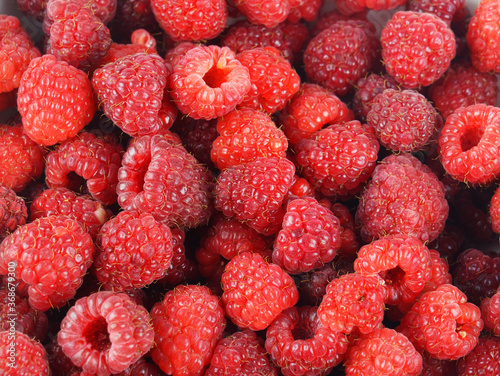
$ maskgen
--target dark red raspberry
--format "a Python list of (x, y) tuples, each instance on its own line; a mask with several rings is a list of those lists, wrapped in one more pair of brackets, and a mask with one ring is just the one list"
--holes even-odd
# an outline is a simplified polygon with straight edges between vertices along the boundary
[(24, 128), (29, 137), (39, 144), (47, 146), (56, 144), (74, 136), (88, 124), (94, 115), (96, 108), (91, 82), (84, 72), (62, 61), (57, 61), (54, 55), (45, 55), (31, 60), (28, 68), (22, 76), (17, 99), (18, 110), (21, 115)]
[(276, 234), (280, 228), (285, 211), (283, 207), (283, 201), (288, 190), (293, 183), (295, 168), (292, 162), (285, 158), (269, 157), (258, 157), (254, 161), (229, 167), (221, 172), (217, 179), (215, 190), (215, 208), (228, 217), (234, 217), (246, 223), (260, 233), (267, 235)]
[(46, 3), (49, 1), (47, 0), (16, 0), (20, 11), (29, 16), (34, 18), (38, 21), (42, 22), (45, 14)]
[(282, 158), (286, 157), (286, 151), (288, 147), (288, 142), (286, 137), (282, 130), (277, 127), (270, 115), (261, 111), (247, 107), (244, 107), (230, 112), (224, 116), (219, 118), (217, 122), (217, 131), (220, 135), (214, 140), (211, 152), (211, 158), (217, 168), (222, 170), (228, 167), (250, 162), (259, 157), (275, 157)]
[(33, 375), (44, 376), (50, 376), (51, 372), (45, 348), (39, 342), (20, 332), (7, 330), (9, 331), (0, 331), (0, 369), (3, 374), (11, 376)]
[(458, 376), (483, 376), (500, 374), (500, 339), (497, 337), (492, 336), (488, 337), (484, 337), (480, 338), (476, 346), (468, 355), (458, 360), (457, 366)]
[(407, 9), (411, 11), (430, 13), (434, 14), (437, 16), (449, 25), (450, 25), (456, 13), (461, 11), (465, 4), (465, 0), (448, 0), (437, 2), (430, 0), (409, 0), (407, 4)]
[(129, 146), (123, 157), (122, 166), (119, 170), (117, 192), (119, 205), (126, 210), (138, 210), (144, 212), (151, 213), (155, 219), (166, 224), (171, 227), (191, 228), (207, 222), (212, 212), (212, 177), (206, 168), (199, 163), (182, 145), (172, 142), (169, 137), (160, 135), (138, 137)]
[(298, 23), (302, 19), (308, 22), (312, 22), (317, 19), (322, 7), (324, 4), (324, 0), (299, 0), (299, 4), (291, 8), (287, 18), (288, 21), (292, 23)]
[(372, 173), (371, 179), (362, 193), (356, 213), (356, 223), (361, 226), (361, 235), (366, 242), (387, 234), (396, 234), (400, 233), (415, 236), (423, 242), (435, 240), (443, 229), (449, 212), (449, 207), (444, 195), (444, 188), (442, 184), (426, 165), (422, 164), (416, 157), (406, 153), (385, 157)]
[(358, 121), (353, 120), (343, 124), (334, 124), (318, 131), (312, 135), (310, 139), (305, 139), (296, 144), (295, 148), (297, 165), (300, 172), (319, 192), (328, 197), (343, 199), (352, 197), (360, 191), (363, 185), (370, 177), (376, 166), (377, 156), (380, 146), (371, 127), (362, 126)]
[(477, 193), (478, 191), (462, 189), (453, 197), (451, 217), (455, 220), (461, 231), (468, 241), (483, 242), (487, 242), (491, 240), (493, 235), (492, 225), (485, 205), (481, 205)]
[(246, 328), (257, 331), (267, 328), (276, 317), (284, 310), (293, 306), (298, 302), (299, 294), (296, 286), (291, 276), (281, 269), (278, 265), (265, 261), (263, 257), (256, 253), (244, 252), (234, 257), (226, 266), (221, 281), (223, 289), (222, 300), (226, 314), (239, 328)]
[(321, 267), (300, 275), (300, 282), (298, 283), (298, 287), (300, 295), (300, 300), (304, 305), (319, 306), (323, 298), (326, 293), (326, 289), (329, 283), (338, 277), (338, 273), (332, 265), (332, 263), (329, 263)]
[(433, 357), (428, 353), (424, 351), (420, 353), (423, 359), (422, 370), (419, 376), (444, 376), (455, 375), (457, 371), (456, 365), (457, 361), (443, 360), (437, 359)]
[(17, 102), (17, 90), (11, 90), (13, 91), (0, 93), (0, 111), (4, 111), (15, 107)]
[(456, 109), (454, 113), (448, 116), (439, 136), (440, 159), (446, 172), (459, 181), (475, 185), (486, 185), (494, 181), (500, 174), (500, 161), (495, 156), (500, 153), (500, 108), (483, 104), (477, 104)]
[(367, 74), (375, 60), (378, 43), (373, 24), (362, 20), (349, 20), (345, 21), (339, 21), (310, 40), (304, 52), (303, 59), (306, 74), (309, 81), (323, 86), (342, 96), (348, 93), (358, 79)]
[(212, 294), (209, 288), (199, 285), (181, 285), (166, 293), (162, 302), (158, 303), (152, 308), (151, 313), (155, 334), (155, 345), (151, 351), (151, 355), (155, 363), (166, 373), (172, 375), (202, 375), (205, 367), (209, 364), (218, 341), (222, 338), (226, 323), (224, 312), (218, 297)]
[(498, 289), (495, 294), (490, 297), (487, 297), (482, 300), (480, 306), (481, 312), (481, 316), (484, 322), (484, 326), (486, 330), (488, 330), (498, 336), (500, 335), (500, 293)]
[(248, 21), (254, 24), (261, 25), (271, 28), (276, 26), (286, 20), (294, 4), (300, 4), (300, 2), (296, 0), (270, 0), (266, 1), (258, 0), (234, 0), (234, 5), (247, 17)]
[(95, 252), (95, 247), (91, 237), (78, 222), (62, 215), (57, 215), (38, 219), (20, 227), (0, 243), (0, 274), (5, 275), (12, 272), (14, 278), (19, 279), (29, 285), (29, 302), (32, 307), (41, 311), (45, 311), (51, 308), (63, 306), (67, 301), (73, 297), (83, 281), (83, 277), (92, 263)]
[(428, 244), (428, 248), (437, 250), (441, 255), (451, 262), (459, 252), (465, 240), (465, 235), (461, 229), (456, 225), (446, 224), (444, 229), (439, 236)]
[(456, 46), (454, 34), (447, 24), (434, 14), (409, 11), (397, 11), (383, 29), (381, 34), (382, 56), (387, 72), (406, 88), (416, 88), (420, 86), (428, 86), (437, 80), (448, 68), (456, 52)]
[(82, 132), (76, 136), (63, 142), (53, 151), (48, 154), (46, 161), (46, 183), (51, 188), (66, 187), (75, 191), (80, 191), (82, 181), (91, 196), (106, 205), (115, 203), (117, 198), (116, 188), (118, 181), (118, 169), (121, 163), (123, 148), (112, 138), (107, 136), (99, 137), (87, 132)]
[(107, 375), (115, 374), (124, 370), (148, 352), (153, 344), (154, 334), (150, 316), (145, 308), (133, 302), (127, 294), (103, 291), (79, 299), (70, 309), (61, 323), (61, 328), (57, 335), (58, 341), (65, 355), (69, 357), (76, 366), (81, 367), (84, 372), (91, 374)]
[(294, 306), (282, 311), (266, 330), (265, 347), (274, 363), (280, 367), (283, 376), (321, 375), (327, 375), (331, 369), (342, 361), (348, 345), (347, 337), (341, 333), (330, 329), (322, 324), (317, 313), (318, 307), (303, 306), (298, 308)]
[(27, 207), (24, 200), (20, 197), (11, 189), (0, 184), (0, 241), (19, 227), (25, 224), (28, 216)]
[(51, 338), (49, 343), (44, 346), (46, 350), (51, 371), (53, 375), (60, 375), (81, 376), (82, 369), (74, 365), (72, 361), (65, 355), (57, 341), (57, 335)]
[[(330, 208), (334, 215), (338, 217), (342, 226), (341, 239), (341, 245), (337, 253), (338, 253), (339, 257), (347, 260), (354, 261), (361, 246), (361, 239), (360, 239), (353, 215), (348, 207), (338, 202), (333, 204), (333, 205), (327, 201)], [(324, 204), (326, 200), (322, 200), (320, 203)]]

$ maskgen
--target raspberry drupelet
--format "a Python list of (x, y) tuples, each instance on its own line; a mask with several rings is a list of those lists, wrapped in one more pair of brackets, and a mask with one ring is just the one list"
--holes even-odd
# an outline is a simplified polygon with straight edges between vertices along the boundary
[(10, 376), (34, 375), (43, 376), (50, 376), (51, 372), (46, 351), (42, 344), (23, 333), (15, 331), (6, 330), (0, 332), (0, 370), (2, 374)]
[(447, 25), (451, 25), (451, 24), (456, 13), (460, 13), (465, 5), (465, 0), (448, 0), (437, 2), (430, 0), (409, 0), (407, 4), (407, 9), (411, 11), (431, 13), (434, 14), (444, 21)]
[(270, 0), (266, 1), (260, 0), (235, 0), (234, 5), (247, 17), (248, 21), (254, 24), (261, 25), (271, 28), (276, 26), (286, 20), (292, 8), (292, 4), (301, 3), (296, 0)]
[(498, 336), (500, 336), (500, 293), (498, 289), (491, 297), (487, 297), (482, 300), (480, 306), (481, 312), (481, 316), (484, 322), (485, 328), (486, 329)]
[(337, 0), (337, 7), (339, 12), (345, 15), (352, 15), (356, 13), (361, 13), (367, 9), (380, 10), (389, 10), (405, 4), (407, 0)]
[(8, 235), (21, 226), (25, 224), (28, 216), (28, 212), (26, 204), (23, 198), (19, 197), (13, 190), (0, 184), (0, 242)]
[(478, 344), (476, 346), (469, 354), (464, 357), (459, 359), (457, 363), (457, 376), (488, 375), (495, 375), (500, 374), (500, 338), (493, 336), (479, 338)]

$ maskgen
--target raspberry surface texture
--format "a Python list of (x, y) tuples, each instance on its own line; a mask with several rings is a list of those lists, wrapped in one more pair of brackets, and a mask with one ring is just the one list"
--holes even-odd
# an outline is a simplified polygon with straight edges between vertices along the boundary
[(407, 5), (407, 9), (411, 11), (431, 13), (437, 16), (449, 25), (453, 22), (454, 16), (461, 11), (465, 5), (465, 0), (448, 0), (437, 3), (429, 0), (410, 0)]
[[(0, 332), (0, 370), (3, 374), (11, 376), (33, 375), (46, 376), (50, 376), (51, 372), (45, 348), (37, 341), (25, 334), (17, 331), (4, 330)], [(13, 346), (14, 350), (12, 355), (10, 346)]]
[(490, 374), (493, 375), (500, 373), (500, 357), (499, 353), (500, 347), (500, 338), (492, 336), (491, 338), (486, 337), (480, 338), (476, 347), (467, 355), (465, 357), (458, 360), (457, 369), (459, 376), (486, 375)]
[(485, 328), (491, 332), (498, 336), (500, 333), (500, 294), (497, 289), (497, 292), (493, 296), (484, 298), (481, 302), (480, 308), (481, 310), (481, 316), (484, 322)]
[(235, 0), (234, 4), (247, 18), (249, 22), (271, 28), (286, 20), (292, 8), (292, 3), (296, 2), (292, 0), (270, 0), (266, 1), (260, 0)]
[(25, 224), (27, 219), (27, 207), (25, 201), (20, 197), (11, 189), (0, 184), (0, 241), (19, 227)]

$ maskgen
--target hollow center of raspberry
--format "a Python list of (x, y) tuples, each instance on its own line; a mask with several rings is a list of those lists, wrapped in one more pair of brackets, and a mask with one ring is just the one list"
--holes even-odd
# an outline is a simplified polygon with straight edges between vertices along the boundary
[(92, 347), (95, 350), (99, 352), (104, 352), (110, 348), (111, 346), (106, 320), (101, 317), (88, 324), (83, 333), (83, 336)]
[(75, 192), (79, 192), (84, 194), (88, 192), (84, 191), (86, 190), (86, 180), (75, 172), (69, 172), (67, 175), (68, 182), (67, 188)]
[(396, 266), (395, 268), (388, 270), (384, 273), (382, 273), (382, 277), (387, 285), (390, 285), (398, 283), (404, 279), (405, 273), (399, 266)]
[(227, 69), (222, 69), (218, 67), (216, 66), (218, 65), (214, 65), (204, 74), (203, 79), (207, 85), (211, 88), (216, 88), (221, 87), (222, 83), (226, 82), (227, 74), (228, 74)]
[(467, 151), (475, 146), (477, 146), (479, 142), (483, 136), (484, 132), (484, 130), (480, 128), (468, 128), (461, 137), (460, 140), (462, 151)]
[(295, 327), (292, 331), (293, 338), (296, 340), (305, 340), (312, 339), (314, 336), (314, 332), (310, 329), (312, 328), (308, 328), (303, 325), (300, 325)]

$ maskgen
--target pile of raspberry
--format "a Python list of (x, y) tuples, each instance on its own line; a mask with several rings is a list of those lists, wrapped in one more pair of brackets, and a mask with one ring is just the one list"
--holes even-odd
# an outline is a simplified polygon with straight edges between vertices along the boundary
[(500, 375), (500, 106), (500, 0), (480, 0), (474, 11), (464, 0), (371, 0), (17, 0), (17, 16), (0, 13), (0, 374), (52, 376), (337, 376)]

